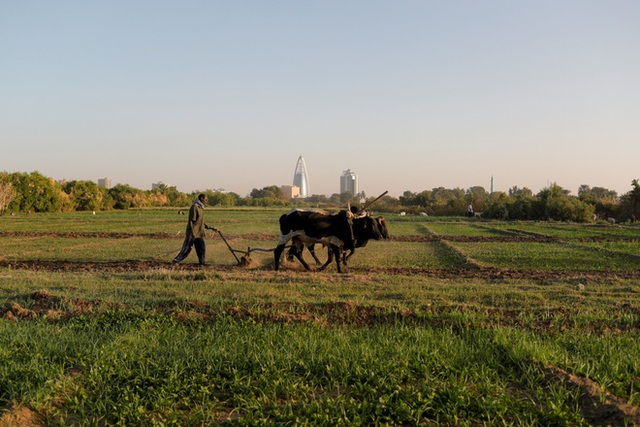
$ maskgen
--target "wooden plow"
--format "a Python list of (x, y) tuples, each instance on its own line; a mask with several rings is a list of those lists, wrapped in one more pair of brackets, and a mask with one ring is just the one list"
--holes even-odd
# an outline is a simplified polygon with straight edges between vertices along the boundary
[[(218, 233), (236, 260), (238, 265), (243, 266), (250, 266), (252, 262), (250, 255), (253, 252), (273, 252), (275, 249), (254, 248), (248, 247), (246, 251), (232, 248), (223, 234), (219, 229)], [(236, 254), (241, 253), (240, 259)]]

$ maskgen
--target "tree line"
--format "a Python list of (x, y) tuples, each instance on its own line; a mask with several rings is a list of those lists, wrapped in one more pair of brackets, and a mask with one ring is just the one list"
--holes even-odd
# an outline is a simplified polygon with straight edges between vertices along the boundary
[(481, 213), (481, 218), (488, 218), (522, 220), (546, 220), (588, 222), (598, 219), (607, 220), (612, 217), (616, 222), (633, 221), (640, 215), (640, 183), (633, 179), (631, 191), (620, 197), (613, 191), (600, 187), (580, 186), (577, 197), (572, 195), (568, 191), (555, 183), (535, 194), (530, 189), (514, 186), (506, 192), (488, 192), (482, 187), (472, 187), (466, 190), (438, 188), (417, 193), (405, 192), (399, 199), (400, 205), (408, 207), (412, 213), (419, 211), (431, 215), (463, 215), (470, 204), (476, 213)]
[[(351, 194), (315, 195), (302, 199), (286, 199), (279, 186), (274, 185), (252, 190), (248, 197), (242, 197), (235, 193), (209, 190), (182, 193), (172, 186), (163, 185), (151, 190), (140, 190), (125, 184), (119, 184), (109, 189), (101, 187), (91, 181), (78, 180), (68, 181), (56, 181), (37, 172), (27, 173), (14, 173), (0, 172), (0, 214), (8, 212), (51, 212), (92, 211), (154, 207), (188, 207), (199, 193), (207, 194), (210, 206), (232, 207), (239, 206), (280, 206), (285, 207), (344, 208), (348, 203), (352, 205), (365, 204), (373, 200), (362, 192), (356, 195)], [(419, 192), (405, 191), (401, 197), (385, 196), (377, 201), (374, 207), (375, 211), (438, 216), (457, 216), (466, 215), (470, 204), (475, 213), (481, 213), (481, 217), (518, 220), (547, 220), (588, 222), (597, 219), (614, 218), (617, 222), (633, 221), (640, 216), (640, 183), (638, 179), (633, 179), (630, 192), (620, 196), (614, 191), (600, 187), (580, 186), (577, 197), (555, 183), (535, 194), (528, 188), (513, 187), (506, 192), (487, 192), (482, 186), (475, 186), (468, 189), (439, 187)]]

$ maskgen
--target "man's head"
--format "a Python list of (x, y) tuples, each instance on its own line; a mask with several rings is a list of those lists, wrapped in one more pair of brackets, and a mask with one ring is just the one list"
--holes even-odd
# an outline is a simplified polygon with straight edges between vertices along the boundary
[(207, 196), (204, 194), (199, 194), (198, 198), (204, 205), (208, 200)]

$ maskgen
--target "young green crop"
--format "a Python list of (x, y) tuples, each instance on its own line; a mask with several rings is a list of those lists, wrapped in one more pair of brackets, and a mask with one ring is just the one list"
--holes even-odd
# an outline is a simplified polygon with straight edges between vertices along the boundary
[[(635, 228), (597, 238), (610, 226), (455, 221), (387, 216), (392, 241), (371, 241), (366, 247), (357, 249), (344, 274), (336, 274), (334, 265), (321, 273), (303, 271), (295, 261), (278, 273), (271, 270), (271, 254), (252, 253), (257, 269), (240, 268), (224, 243), (214, 232), (207, 237), (207, 256), (214, 266), (197, 270), (195, 257), (176, 267), (168, 263), (180, 246), (186, 221), (176, 210), (135, 210), (131, 211), (0, 217), (0, 409), (9, 413), (21, 405), (29, 409), (43, 425), (363, 425), (600, 425), (611, 421), (596, 417), (592, 407), (600, 408), (606, 392), (639, 407), (640, 331), (640, 290), (637, 242), (628, 236)], [(206, 221), (221, 228), (232, 246), (240, 249), (275, 246), (281, 209), (207, 209)], [(595, 385), (589, 406), (582, 400), (588, 392), (568, 375), (574, 374)], [(535, 240), (536, 234), (559, 239)], [(424, 239), (436, 233), (445, 240)]]
[[(87, 425), (98, 422), (146, 425), (156, 420), (185, 424), (220, 423), (231, 420), (238, 424), (279, 423), (368, 425), (375, 424), (418, 424), (424, 422), (473, 424), (490, 421), (511, 424), (588, 424), (577, 409), (577, 398), (561, 378), (549, 378), (548, 364), (583, 372), (606, 383), (621, 395), (638, 394), (628, 375), (638, 363), (638, 342), (632, 334), (596, 340), (598, 354), (618, 355), (601, 358), (586, 349), (594, 345), (594, 338), (572, 334), (544, 337), (510, 328), (482, 329), (467, 323), (470, 319), (452, 317), (446, 322), (418, 326), (403, 324), (340, 328), (299, 325), (258, 324), (221, 317), (213, 323), (183, 323), (162, 315), (132, 315), (116, 312), (95, 318), (79, 318), (53, 324), (2, 323), (2, 347), (13, 350), (2, 355), (1, 384), (9, 384), (0, 391), (1, 400), (28, 401), (53, 424), (75, 420)], [(627, 351), (624, 364), (620, 364), (619, 350)], [(18, 351), (19, 347), (32, 349), (27, 353)]]

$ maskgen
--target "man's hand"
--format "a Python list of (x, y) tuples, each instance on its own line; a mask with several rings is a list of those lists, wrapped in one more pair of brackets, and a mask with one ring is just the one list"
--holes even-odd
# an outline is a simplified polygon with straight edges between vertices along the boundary
[(216, 227), (207, 226), (204, 228), (211, 230), (213, 230), (215, 232), (219, 232), (220, 230)]

